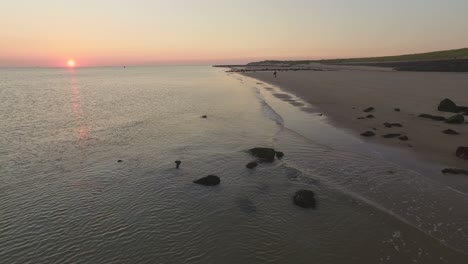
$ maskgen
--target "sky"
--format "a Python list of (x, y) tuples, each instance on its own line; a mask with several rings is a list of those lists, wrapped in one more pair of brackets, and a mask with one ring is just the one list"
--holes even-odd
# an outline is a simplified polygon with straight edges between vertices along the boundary
[(268, 59), (308, 59), (361, 57), (412, 53), (468, 47), (468, 1), (464, 0), (245, 0), (151, 0), (40, 0), (0, 0), (0, 66), (64, 66), (69, 58), (75, 59), (78, 66), (203, 64), (226, 63), (240, 63)]

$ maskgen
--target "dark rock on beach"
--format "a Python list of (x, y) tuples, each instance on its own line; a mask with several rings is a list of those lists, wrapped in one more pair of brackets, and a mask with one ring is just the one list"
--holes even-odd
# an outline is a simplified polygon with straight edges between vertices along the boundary
[(316, 204), (315, 195), (313, 191), (307, 190), (300, 190), (296, 192), (293, 198), (294, 204), (303, 208), (316, 208)]
[(445, 174), (461, 174), (468, 175), (468, 171), (463, 169), (451, 168), (446, 168), (442, 170), (442, 173)]
[(370, 131), (365, 131), (367, 132), (361, 133), (361, 136), (368, 137), (372, 137), (376, 135), (374, 132)]
[(400, 108), (394, 108), (394, 111), (399, 112), (401, 111)]
[(281, 159), (283, 156), (284, 158), (284, 153), (280, 151), (276, 151), (276, 158)]
[(465, 147), (461, 146), (459, 147), (458, 147), (456, 151), (456, 155), (458, 158), (467, 159), (468, 159), (468, 147)]
[(260, 159), (260, 161), (267, 162), (273, 162), (275, 158), (276, 152), (274, 149), (270, 148), (253, 148), (249, 150), (250, 154)]
[(362, 111), (365, 112), (370, 112), (376, 109), (373, 107), (369, 107), (364, 110)]
[(246, 168), (251, 169), (253, 169), (258, 166), (258, 163), (256, 162), (249, 162), (246, 166)]
[(402, 124), (398, 123), (392, 123), (386, 122), (382, 124), (384, 125), (384, 126), (388, 128), (395, 127), (402, 127)]
[(392, 133), (384, 135), (381, 137), (386, 138), (396, 138), (401, 136), (401, 134), (395, 133)]
[(359, 117), (356, 119), (361, 120), (365, 119), (365, 117)]
[(430, 119), (437, 121), (445, 121), (446, 119), (446, 118), (442, 116), (438, 116), (427, 114), (420, 114), (419, 117)]
[(464, 116), (462, 115), (455, 115), (451, 117), (446, 120), (446, 123), (453, 124), (463, 124), (464, 122)]
[(374, 118), (375, 116), (371, 114), (369, 115), (367, 115), (366, 118)]
[(120, 163), (124, 161), (123, 160), (119, 160), (116, 162)]
[(443, 131), (442, 132), (442, 133), (450, 135), (456, 135), (460, 134), (456, 131), (451, 129), (447, 129)]
[(458, 106), (451, 100), (447, 98), (441, 101), (438, 107), (438, 110), (441, 111), (454, 113), (458, 113), (460, 110)]
[(410, 139), (408, 137), (404, 135), (404, 136), (399, 137), (400, 140), (404, 141), (408, 141)]
[(207, 117), (207, 115), (204, 115), (201, 117), (206, 119)]
[(217, 176), (213, 175), (209, 175), (207, 176), (202, 178), (194, 181), (193, 182), (197, 184), (208, 186), (214, 186), (220, 184), (220, 178)]

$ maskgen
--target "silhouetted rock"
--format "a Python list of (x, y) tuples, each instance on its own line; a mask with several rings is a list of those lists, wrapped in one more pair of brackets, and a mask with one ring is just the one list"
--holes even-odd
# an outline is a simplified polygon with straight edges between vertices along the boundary
[(447, 98), (441, 101), (438, 107), (438, 110), (441, 111), (448, 112), (457, 113), (460, 111), (457, 105), (451, 100)]
[(456, 152), (456, 156), (463, 159), (468, 159), (468, 147), (465, 147), (461, 146), (457, 148)]
[(463, 124), (464, 122), (464, 116), (462, 115), (455, 115), (451, 117), (446, 120), (446, 123), (455, 124)]
[(394, 111), (399, 112), (401, 111), (400, 108), (394, 108)]
[(410, 139), (408, 137), (404, 135), (404, 136), (399, 137), (400, 140), (404, 141), (408, 141)]
[(445, 121), (446, 119), (445, 117), (441, 116), (436, 116), (428, 114), (420, 114), (419, 117), (430, 119), (437, 121)]
[(316, 208), (316, 204), (315, 195), (313, 191), (307, 190), (300, 190), (296, 192), (293, 198), (294, 204), (303, 208)]
[(273, 162), (275, 158), (276, 152), (274, 149), (270, 148), (253, 148), (248, 151), (252, 154), (252, 155), (258, 158), (262, 161), (267, 162)]
[(375, 116), (371, 114), (369, 115), (367, 115), (366, 118), (374, 118)]
[(468, 175), (468, 171), (463, 169), (451, 168), (446, 168), (442, 170), (442, 173), (447, 174), (461, 174)]
[(124, 161), (123, 160), (119, 160), (116, 162), (120, 163)]
[(284, 153), (280, 151), (276, 151), (276, 158), (281, 159), (283, 156), (284, 158)]
[(443, 131), (442, 132), (442, 133), (450, 135), (456, 135), (460, 134), (456, 131), (451, 129), (447, 129)]
[(181, 162), (182, 161), (177, 160), (175, 162), (177, 170), (180, 166)]
[(395, 133), (389, 133), (391, 134), (382, 135), (383, 138), (396, 138), (401, 136), (401, 134)]
[(376, 109), (373, 107), (368, 107), (370, 108), (366, 108), (366, 109), (362, 111), (365, 112), (370, 112)]
[(194, 181), (193, 182), (197, 184), (208, 186), (214, 186), (220, 184), (220, 178), (217, 176), (213, 175), (209, 175), (207, 176), (202, 178)]
[(204, 115), (201, 117), (206, 119), (207, 117), (207, 115)]
[(246, 166), (246, 168), (251, 169), (253, 169), (258, 166), (258, 163), (256, 162), (249, 162)]
[(361, 136), (368, 137), (372, 137), (376, 135), (374, 132), (370, 131), (366, 131), (366, 132), (361, 133)]

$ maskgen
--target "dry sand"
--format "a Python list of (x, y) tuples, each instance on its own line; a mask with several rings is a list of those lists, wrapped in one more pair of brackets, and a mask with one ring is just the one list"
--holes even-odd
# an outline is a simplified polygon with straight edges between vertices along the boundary
[[(331, 122), (335, 125), (350, 129), (358, 135), (366, 131), (374, 131), (377, 135), (371, 138), (362, 138), (366, 140), (398, 146), (412, 150), (430, 160), (438, 162), (449, 167), (456, 167), (468, 169), (468, 160), (463, 160), (456, 157), (455, 153), (457, 146), (468, 146), (468, 124), (448, 124), (418, 117), (422, 113), (437, 115), (448, 117), (455, 114), (437, 111), (437, 106), (442, 99), (449, 98), (459, 105), (468, 106), (468, 73), (440, 73), (406, 72), (371, 70), (353, 67), (330, 71), (298, 71), (278, 72), (278, 77), (274, 78), (272, 72), (246, 72), (244, 75), (278, 86), (302, 98), (313, 105), (330, 118)], [(397, 138), (389, 139), (381, 138), (386, 133), (400, 133), (409, 136), (409, 141), (402, 141)], [(384, 122), (401, 123), (403, 127), (385, 128)], [(461, 133), (458, 135), (446, 135), (441, 132), (449, 128)], [(357, 117), (364, 117), (371, 113), (376, 118), (370, 119), (358, 120)], [(362, 112), (370, 106), (376, 109), (370, 113)], [(401, 112), (396, 112), (393, 108), (400, 108)], [(468, 121), (468, 116), (465, 116), (465, 122)]]

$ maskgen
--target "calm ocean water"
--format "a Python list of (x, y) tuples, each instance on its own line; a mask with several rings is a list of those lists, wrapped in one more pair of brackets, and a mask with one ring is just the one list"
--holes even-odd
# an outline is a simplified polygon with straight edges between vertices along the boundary
[[(131, 68), (45, 69), (0, 69), (0, 263), (468, 263), (468, 215), (466, 194), (429, 177), (439, 169), (434, 164), (426, 164), (406, 152), (366, 143), (346, 132), (335, 128), (311, 106), (292, 95), (293, 102), (283, 102), (285, 91), (254, 80), (210, 67), (129, 67)], [(263, 164), (253, 171), (247, 170), (244, 165), (253, 159), (244, 151), (255, 146), (270, 146), (285, 152), (285, 158), (272, 164)], [(295, 191), (303, 188), (315, 190), (319, 204), (317, 210), (304, 210), (293, 205), (291, 199)], [(220, 175), (221, 185), (212, 188), (195, 185), (191, 181), (209, 174)], [(173, 163), (182, 159), (181, 169), (176, 170)]]

